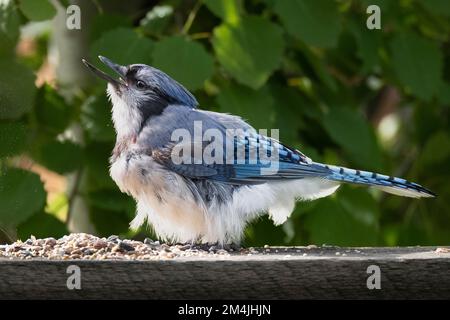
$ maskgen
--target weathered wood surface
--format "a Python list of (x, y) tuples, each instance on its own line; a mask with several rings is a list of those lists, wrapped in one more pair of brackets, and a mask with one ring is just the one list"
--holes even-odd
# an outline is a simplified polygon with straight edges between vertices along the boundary
[[(60, 261), (38, 260), (14, 260), (0, 259), (0, 299), (7, 299), (224, 299), (385, 299), (424, 298), (450, 299), (450, 254), (432, 247), (387, 248), (351, 248), (321, 247), (313, 249), (300, 247), (290, 248), (272, 248), (270, 254), (236, 255), (218, 259), (207, 258), (177, 259), (158, 261), (94, 261), (82, 260)], [(69, 290), (65, 284), (69, 275), (66, 272), (68, 265), (78, 265), (81, 271), (81, 290)], [(378, 265), (381, 271), (381, 289), (368, 290), (366, 283), (369, 276), (367, 269), (369, 265)]]

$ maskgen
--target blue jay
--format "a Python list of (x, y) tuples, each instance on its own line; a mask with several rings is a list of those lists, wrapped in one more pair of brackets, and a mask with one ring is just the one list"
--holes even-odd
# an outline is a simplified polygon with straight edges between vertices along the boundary
[[(110, 174), (120, 189), (133, 197), (137, 203), (137, 213), (130, 226), (136, 229), (147, 221), (160, 238), (174, 242), (239, 243), (247, 223), (267, 212), (277, 226), (286, 221), (292, 212), (297, 200), (311, 200), (327, 196), (335, 192), (342, 182), (370, 186), (398, 195), (417, 198), (435, 196), (432, 192), (417, 184), (403, 179), (376, 173), (339, 167), (315, 162), (299, 151), (285, 146), (278, 141), (259, 133), (238, 116), (200, 110), (196, 99), (187, 89), (160, 70), (144, 64), (119, 65), (100, 55), (100, 60), (120, 76), (116, 79), (103, 72), (85, 60), (82, 61), (93, 73), (108, 82), (107, 93), (112, 103), (112, 117), (117, 136), (116, 144), (110, 159)], [(195, 150), (206, 151), (208, 144), (203, 141), (186, 142), (174, 141), (173, 133), (181, 129), (193, 137), (200, 122), (202, 135), (211, 129), (222, 134), (222, 143), (228, 147), (218, 148), (213, 151), (214, 161), (205, 161)], [(261, 154), (273, 157), (277, 170), (262, 171), (272, 165), (263, 160)], [(174, 152), (176, 148), (181, 157), (192, 161), (174, 161)], [(229, 136), (228, 129), (240, 130), (240, 134)], [(256, 161), (250, 161), (250, 155), (257, 151)], [(237, 147), (243, 147), (243, 153), (238, 157)], [(180, 148), (180, 145), (191, 146), (196, 150)]]

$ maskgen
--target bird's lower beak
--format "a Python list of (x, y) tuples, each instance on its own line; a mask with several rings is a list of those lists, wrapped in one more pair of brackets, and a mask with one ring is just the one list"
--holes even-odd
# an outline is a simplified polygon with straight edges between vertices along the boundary
[(82, 61), (94, 74), (103, 79), (107, 81), (117, 88), (128, 85), (124, 79), (126, 77), (126, 73), (127, 67), (119, 65), (115, 63), (103, 56), (99, 56), (99, 59), (106, 65), (118, 74), (120, 75), (119, 79), (114, 78), (104, 72), (100, 70), (84, 59)]

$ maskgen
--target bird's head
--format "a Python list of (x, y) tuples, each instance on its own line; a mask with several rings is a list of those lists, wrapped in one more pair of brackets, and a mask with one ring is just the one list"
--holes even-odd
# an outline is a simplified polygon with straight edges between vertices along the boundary
[[(192, 108), (196, 108), (198, 103), (194, 96), (184, 87), (165, 73), (158, 69), (144, 64), (132, 64), (127, 66), (123, 66), (115, 63), (103, 56), (99, 56), (100, 61), (119, 75), (118, 79), (114, 78), (100, 70), (87, 61), (83, 59), (83, 62), (94, 74), (108, 82), (107, 91), (113, 105), (113, 118), (117, 133), (120, 131), (134, 131), (139, 130), (150, 117), (161, 114), (168, 105), (176, 104)], [(122, 130), (121, 126), (133, 126), (128, 130)]]

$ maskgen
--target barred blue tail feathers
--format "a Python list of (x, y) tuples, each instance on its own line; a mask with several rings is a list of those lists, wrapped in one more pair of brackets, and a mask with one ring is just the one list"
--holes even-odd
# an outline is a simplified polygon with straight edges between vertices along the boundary
[(327, 179), (339, 182), (343, 182), (369, 186), (379, 189), (385, 192), (401, 196), (417, 198), (426, 197), (434, 197), (437, 195), (418, 184), (408, 181), (404, 179), (371, 172), (340, 167), (318, 163), (313, 163), (316, 165), (330, 170), (330, 174), (324, 177)]

